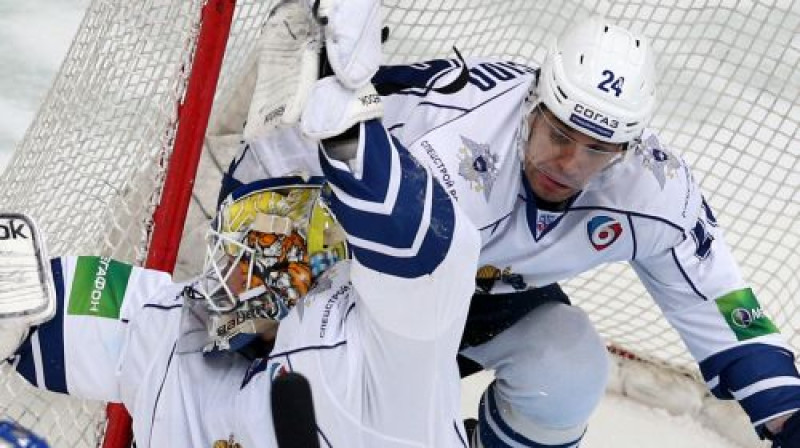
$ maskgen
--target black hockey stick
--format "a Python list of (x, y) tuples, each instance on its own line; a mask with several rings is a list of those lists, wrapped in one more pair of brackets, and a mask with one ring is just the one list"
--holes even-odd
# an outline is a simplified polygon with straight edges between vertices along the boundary
[(310, 386), (305, 377), (298, 373), (290, 372), (277, 378), (272, 382), (271, 401), (271, 406), (276, 437), (279, 448), (319, 448), (319, 444), (312, 396)]

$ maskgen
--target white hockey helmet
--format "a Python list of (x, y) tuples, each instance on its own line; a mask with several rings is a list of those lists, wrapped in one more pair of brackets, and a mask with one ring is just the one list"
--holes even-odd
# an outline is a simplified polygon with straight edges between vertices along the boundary
[(542, 103), (564, 123), (584, 134), (602, 141), (612, 143), (628, 143), (640, 137), (643, 130), (650, 120), (656, 103), (654, 58), (647, 40), (623, 28), (611, 24), (599, 17), (592, 16), (567, 30), (550, 48), (542, 68), (536, 91), (537, 101)]
[(283, 319), (302, 297), (306, 295), (317, 278), (337, 261), (348, 257), (348, 249), (343, 231), (320, 198), (324, 178), (314, 177), (290, 176), (259, 181), (237, 188), (222, 202), (208, 235), (205, 275), (195, 289), (205, 301), (209, 317), (208, 328), (211, 341), (205, 351), (228, 350), (239, 350), (255, 339), (274, 322)]

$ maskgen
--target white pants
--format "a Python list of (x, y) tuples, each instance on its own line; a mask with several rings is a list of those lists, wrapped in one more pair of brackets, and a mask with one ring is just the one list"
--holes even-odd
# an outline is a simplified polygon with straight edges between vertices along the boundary
[(496, 380), (487, 390), (480, 405), (487, 407), (481, 413), (488, 420), (499, 419), (503, 421), (482, 421), (480, 431), (495, 432), (489, 437), (496, 437), (505, 443), (488, 443), (493, 446), (529, 446), (556, 445), (579, 441), (585, 430), (587, 421), (603, 396), (609, 373), (609, 361), (604, 342), (594, 328), (585, 312), (576, 307), (550, 301), (537, 307), (524, 318), (486, 343), (464, 349), (461, 354), (494, 371)]

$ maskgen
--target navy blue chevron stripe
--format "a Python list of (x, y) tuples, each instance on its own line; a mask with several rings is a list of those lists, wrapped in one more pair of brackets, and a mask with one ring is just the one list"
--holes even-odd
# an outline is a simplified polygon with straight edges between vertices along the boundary
[(792, 410), (800, 409), (800, 385), (794, 384), (775, 387), (771, 387), (753, 394), (746, 398), (738, 401), (747, 414), (752, 422), (762, 422), (770, 417)]
[(379, 93), (384, 94), (383, 91), (387, 89), (395, 93), (398, 87), (413, 88), (424, 88), (430, 85), (444, 73), (449, 69), (460, 66), (455, 59), (436, 59), (410, 65), (381, 66), (372, 81)]
[(434, 188), (431, 221), (419, 250), (414, 255), (407, 257), (400, 257), (364, 248), (351, 243), (353, 255), (360, 263), (371, 269), (400, 277), (413, 278), (432, 273), (445, 257), (449, 251), (455, 224), (455, 212), (450, 198), (444, 189), (436, 182), (432, 182)]
[[(387, 194), (392, 176), (401, 175), (401, 173), (392, 173), (392, 154), (395, 146), (390, 142), (388, 134), (379, 121), (371, 120), (364, 123), (361, 129), (363, 133), (364, 148), (362, 178), (356, 179), (351, 172), (336, 167), (324, 156), (319, 157), (323, 172), (328, 181), (356, 199), (380, 204), (387, 200)], [(404, 148), (400, 154), (408, 154)]]
[(16, 369), (28, 382), (37, 387), (60, 393), (68, 393), (66, 377), (66, 368), (65, 364), (63, 324), (66, 304), (63, 271), (60, 259), (56, 258), (51, 260), (51, 265), (56, 295), (56, 314), (51, 320), (32, 330), (37, 334), (39, 341), (39, 355), (42, 363), (41, 367), (43, 371), (39, 372), (44, 380), (44, 384), (38, 384), (37, 377), (37, 367), (34, 361), (34, 352), (35, 348), (31, 342), (32, 336), (28, 337), (18, 352), (20, 359)]
[[(402, 146), (397, 145), (400, 161), (400, 172), (391, 174), (399, 179), (399, 186), (393, 207), (385, 214), (353, 207), (334, 194), (329, 199), (329, 206), (348, 234), (357, 238), (397, 248), (410, 248), (419, 233), (426, 231), (422, 227), (425, 209), (432, 204), (426, 204), (426, 192), (436, 183), (433, 179)], [(350, 174), (339, 171), (341, 175), (335, 179), (330, 179), (331, 184), (335, 185), (346, 194), (350, 194), (353, 190), (360, 190), (360, 198), (369, 197), (367, 181), (360, 182)], [(365, 172), (372, 168), (365, 166)], [(435, 209), (430, 213), (436, 213)], [(389, 183), (388, 178), (385, 183)]]
[[(797, 375), (792, 353), (774, 345), (756, 343), (735, 347), (716, 354), (700, 362), (700, 369), (706, 382), (711, 381), (714, 377), (719, 377), (719, 383), (710, 391), (719, 398), (727, 399), (732, 398), (730, 390), (737, 390), (762, 379), (779, 376), (793, 376)], [(740, 359), (747, 359), (747, 362), (739, 362)], [(756, 359), (760, 360), (757, 362), (751, 362)]]
[[(329, 207), (345, 230), (355, 257), (367, 267), (395, 275), (411, 278), (430, 273), (437, 267), (448, 251), (454, 227), (455, 212), (449, 196), (431, 176), (397, 140), (391, 141), (380, 121), (372, 120), (364, 123), (361, 129), (364, 146), (362, 177), (358, 178), (348, 170), (338, 168), (323, 155), (320, 159), (323, 171), (334, 190), (326, 196)], [(422, 241), (415, 253), (409, 251), (421, 237)], [(423, 222), (428, 213), (429, 223)], [(395, 189), (389, 188), (394, 181)], [(428, 203), (428, 193), (432, 199)]]

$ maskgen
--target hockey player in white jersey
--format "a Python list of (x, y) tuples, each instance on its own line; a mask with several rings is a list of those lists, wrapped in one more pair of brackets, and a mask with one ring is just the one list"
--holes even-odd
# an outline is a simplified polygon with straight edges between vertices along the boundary
[[(474, 444), (485, 447), (572, 447), (580, 445), (589, 418), (604, 392), (609, 366), (604, 343), (583, 311), (571, 305), (555, 283), (613, 261), (628, 261), (699, 364), (710, 391), (720, 399), (737, 399), (762, 437), (776, 438), (776, 447), (800, 446), (800, 382), (792, 351), (765, 313), (739, 272), (711, 210), (682, 158), (665, 148), (656, 132), (646, 127), (656, 104), (654, 59), (647, 40), (597, 17), (574, 25), (550, 50), (541, 69), (501, 60), (435, 60), (409, 65), (382, 67), (371, 80), (385, 102), (384, 126), (437, 176), (442, 185), (482, 232), (482, 246), (477, 280), (483, 292), (473, 298), (460, 353), (475, 364), (494, 371), (497, 379), (483, 394)], [(259, 161), (272, 157), (257, 138), (249, 140), (227, 175), (226, 184), (233, 185), (259, 173)]]
[[(38, 387), (86, 398), (123, 403), (133, 416), (133, 430), (138, 447), (208, 447), (212, 446), (277, 447), (269, 398), (273, 380), (286, 372), (299, 372), (311, 382), (320, 447), (467, 447), (461, 418), (459, 376), (455, 358), (474, 285), (473, 269), (479, 253), (479, 234), (435, 178), (404, 149), (396, 146), (378, 120), (380, 103), (364, 101), (333, 76), (316, 85), (308, 106), (325, 103), (328, 111), (337, 111), (339, 130), (305, 110), (303, 124), (306, 135), (337, 134), (356, 125), (362, 164), (349, 166), (331, 157), (323, 144), (318, 154), (325, 178), (300, 176), (265, 179), (242, 185), (223, 199), (208, 239), (206, 267), (200, 277), (185, 283), (174, 283), (166, 273), (135, 267), (104, 257), (57, 257), (41, 270), (43, 278), (52, 275), (56, 300), (54, 310), (29, 301), (37, 313), (26, 316), (15, 310), (26, 296), (5, 276), (0, 277), (0, 357), (9, 357), (21, 375)], [(292, 8), (275, 13), (280, 20), (292, 21)], [(252, 360), (242, 354), (255, 349), (265, 350)], [(7, 255), (8, 239), (0, 241), (0, 253)], [(38, 322), (29, 332), (26, 323)]]

